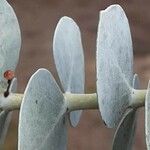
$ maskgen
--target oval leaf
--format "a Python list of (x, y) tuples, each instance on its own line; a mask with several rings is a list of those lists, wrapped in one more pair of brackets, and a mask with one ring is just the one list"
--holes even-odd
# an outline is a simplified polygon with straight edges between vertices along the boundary
[[(54, 54), (54, 58), (59, 77), (65, 92), (78, 93), (84, 93), (84, 81), (85, 83), (84, 74), (84, 60), (83, 49), (82, 45), (80, 32), (79, 28), (75, 22), (71, 18), (67, 17), (62, 17), (64, 18), (61, 18), (56, 28), (54, 36), (53, 48)], [(71, 124), (75, 127), (78, 123), (80, 119), (81, 111), (75, 111), (70, 113), (70, 118)]]
[(136, 121), (135, 116), (136, 116), (136, 112), (135, 110), (131, 108), (132, 109), (128, 109), (127, 111), (124, 115), (121, 121), (122, 122), (120, 122), (115, 134), (113, 144), (113, 148), (111, 149), (116, 150), (131, 150), (132, 148), (133, 141), (135, 132)]
[(0, 150), (2, 148), (3, 150), (3, 146), (7, 133), (11, 120), (12, 116), (12, 112), (4, 111), (3, 110), (0, 114)]
[(146, 96), (145, 105), (145, 129), (146, 141), (147, 149), (149, 150), (150, 148), (150, 80), (149, 83)]
[[(12, 119), (11, 115), (12, 117), (12, 112), (4, 111), (3, 110), (0, 114), (0, 148), (4, 149), (2, 148), (6, 137), (10, 122), (11, 122), (11, 117)], [(12, 92), (16, 92), (17, 86), (17, 80), (15, 77), (11, 82), (11, 84), (9, 90), (10, 94)]]
[(116, 127), (120, 121), (128, 105), (131, 98), (131, 94), (133, 74), (133, 58), (132, 43), (128, 21), (128, 20), (122, 8), (118, 5), (112, 5), (105, 10), (100, 12), (100, 22), (98, 27), (97, 48), (97, 89), (99, 105), (102, 117), (107, 126), (111, 128)]
[[(116, 150), (120, 149), (123, 150), (131, 150), (133, 145), (133, 141), (135, 136), (136, 122), (136, 110), (135, 110), (131, 108), (127, 110), (119, 124), (115, 133), (113, 144), (113, 148), (111, 149)], [(138, 76), (139, 75), (135, 74), (133, 80), (133, 88), (135, 89), (139, 89), (139, 85), (140, 85)]]
[(21, 150), (36, 150), (34, 149), (43, 150), (49, 150), (47, 149), (56, 150), (66, 150), (66, 122), (65, 120), (66, 106), (64, 102), (64, 98), (62, 93), (60, 90), (51, 74), (46, 70), (44, 69), (40, 69), (33, 75), (29, 81), (29, 82), (25, 91), (23, 100), (21, 105), (19, 121), (19, 134), (18, 149)]
[(21, 38), (19, 24), (13, 9), (12, 8), (8, 3), (6, 0), (0, 0), (0, 92), (4, 92), (6, 90), (7, 86), (7, 81), (4, 77), (3, 74), (4, 76), (5, 71), (10, 70), (15, 71), (16, 66), (18, 62), (20, 49), (21, 45)]

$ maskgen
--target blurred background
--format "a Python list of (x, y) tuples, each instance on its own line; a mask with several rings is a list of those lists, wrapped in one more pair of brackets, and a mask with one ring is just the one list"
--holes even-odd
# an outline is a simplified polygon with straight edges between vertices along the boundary
[[(96, 38), (99, 15), (99, 11), (106, 8), (111, 4), (119, 3), (126, 12), (131, 28), (134, 50), (134, 71), (139, 74), (141, 82), (141, 88), (146, 88), (147, 86), (150, 75), (150, 1), (148, 0), (74, 0), (9, 0), (9, 2), (13, 7), (17, 15), (20, 24), (22, 35), (22, 46), (19, 64), (17, 68), (18, 88), (18, 92), (23, 92), (30, 77), (38, 68), (43, 67), (51, 71), (59, 84), (59, 82), (53, 58), (52, 49), (52, 43), (54, 31), (58, 20), (63, 16), (70, 16), (75, 20), (80, 27), (84, 49), (85, 58), (86, 88), (86, 93), (95, 91), (96, 87), (95, 57), (96, 53)], [(84, 111), (79, 124), (77, 128), (69, 128), (68, 136), (68, 150), (107, 150), (111, 149), (114, 130), (106, 128), (102, 122), (99, 112), (95, 110), (88, 111)], [(11, 123), (5, 145), (5, 150), (17, 150), (17, 140), (18, 112), (14, 112), (13, 119)], [(134, 147), (135, 150), (145, 150), (144, 127), (144, 112), (142, 107), (138, 113), (138, 122)]]

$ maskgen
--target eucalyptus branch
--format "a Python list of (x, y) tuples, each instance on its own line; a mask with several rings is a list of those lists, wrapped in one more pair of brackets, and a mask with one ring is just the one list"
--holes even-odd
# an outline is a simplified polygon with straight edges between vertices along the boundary
[[(66, 101), (67, 107), (69, 112), (72, 111), (78, 110), (91, 109), (98, 109), (98, 100), (97, 95), (96, 93), (88, 94), (78, 94), (67, 93), (63, 94)], [(2, 93), (0, 96), (0, 107), (2, 110), (6, 110), (10, 111), (18, 109), (20, 109), (20, 106), (23, 98), (23, 94), (14, 93), (10, 93), (8, 97), (4, 97)], [(144, 106), (146, 93), (147, 90), (137, 90), (133, 89), (132, 92), (132, 98), (129, 104), (129, 107), (136, 108)]]

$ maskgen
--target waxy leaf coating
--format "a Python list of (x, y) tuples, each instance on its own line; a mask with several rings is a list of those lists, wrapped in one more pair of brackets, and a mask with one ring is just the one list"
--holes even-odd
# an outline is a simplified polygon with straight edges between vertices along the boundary
[(19, 133), (18, 150), (37, 150), (35, 149), (42, 150), (66, 150), (67, 139), (66, 130), (66, 120), (65, 116), (66, 111), (66, 107), (63, 95), (54, 79), (51, 74), (47, 70), (43, 69), (39, 69), (30, 79), (29, 82), (25, 91), (23, 100), (21, 106), (19, 120)]
[(14, 11), (11, 6), (10, 6), (6, 0), (0, 0), (0, 92), (4, 92), (6, 89), (7, 85), (7, 81), (4, 77), (4, 73), (8, 70), (16, 71), (15, 70), (16, 66), (18, 62), (20, 49), (21, 45), (21, 38), (20, 29), (17, 18)]
[[(58, 24), (55, 31), (54, 37), (53, 48), (54, 54), (54, 58), (58, 74), (63, 88), (65, 92), (74, 93), (84, 93), (84, 85), (85, 81), (84, 76), (84, 59), (83, 50), (80, 32), (79, 28), (75, 22), (74, 21), (74, 20), (68, 17), (62, 17), (58, 23)], [(75, 127), (78, 123), (80, 119), (80, 116), (82, 111), (75, 111), (70, 113), (70, 117), (71, 125)]]
[[(3, 145), (6, 137), (9, 126), (11, 120), (12, 112), (11, 112), (4, 110), (0, 112), (0, 149), (2, 148), (3, 150)], [(17, 88), (17, 80), (15, 77), (11, 82), (9, 90), (9, 94), (12, 93), (16, 92)], [(4, 102), (5, 100), (3, 93), (0, 95), (0, 101), (2, 100), (1, 97), (2, 95), (3, 97)]]
[[(132, 150), (133, 146), (134, 137), (135, 137), (136, 121), (136, 109), (130, 108), (128, 108), (120, 122), (118, 126), (115, 134), (113, 144), (113, 148), (111, 149), (116, 150)], [(133, 80), (133, 88), (135, 89), (139, 89), (139, 85), (140, 85), (138, 76), (139, 75), (135, 74)]]
[(112, 5), (105, 10), (100, 12), (100, 20), (98, 28), (97, 47), (97, 91), (100, 111), (101, 111), (102, 118), (108, 127), (112, 128), (117, 126), (121, 119), (125, 111), (129, 104), (129, 100), (131, 99), (132, 88), (133, 70), (133, 56), (132, 43), (128, 21), (128, 20), (122, 8), (118, 5)]
[(146, 140), (147, 150), (150, 150), (150, 80), (149, 83), (146, 96), (145, 105), (145, 130)]

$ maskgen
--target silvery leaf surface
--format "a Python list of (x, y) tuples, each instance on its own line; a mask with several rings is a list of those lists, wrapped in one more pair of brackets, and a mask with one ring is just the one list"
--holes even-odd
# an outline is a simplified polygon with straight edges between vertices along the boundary
[(39, 69), (30, 79), (29, 82), (25, 91), (23, 100), (21, 106), (19, 120), (19, 133), (18, 150), (66, 150), (66, 137), (67, 139), (66, 130), (66, 118), (65, 120), (66, 107), (63, 95), (54, 79), (51, 74), (47, 70), (43, 69)]
[[(120, 149), (123, 150), (132, 150), (134, 138), (135, 137), (136, 121), (136, 110), (131, 108), (129, 108), (125, 113), (119, 124), (115, 133), (114, 139), (113, 142), (113, 148), (111, 149), (116, 150)], [(139, 89), (139, 85), (140, 85), (138, 76), (139, 75), (135, 74), (133, 80), (133, 88), (135, 89)]]
[(137, 74), (135, 74), (133, 80), (132, 87), (135, 89), (140, 89), (140, 82), (139, 78)]
[(132, 109), (128, 109), (126, 113), (124, 115), (118, 126), (118, 127), (116, 131), (113, 143), (113, 148), (111, 149), (116, 150), (131, 150), (132, 148), (133, 141), (134, 137), (136, 122), (136, 118), (135, 120), (136, 115), (134, 114), (136, 114), (135, 110), (131, 108)]
[[(12, 114), (12, 112), (10, 112), (3, 110), (5, 111), (1, 111), (0, 114), (0, 148), (2, 148), (6, 137), (7, 133), (11, 120), (12, 116), (11, 118)], [(9, 92), (16, 92), (17, 86), (17, 80), (15, 77), (11, 82), (11, 83), (10, 87)]]
[(149, 83), (146, 96), (145, 105), (145, 130), (146, 142), (147, 150), (150, 150), (150, 80)]
[(9, 87), (9, 92), (14, 93), (17, 91), (17, 78), (14, 78), (11, 82), (10, 89)]
[(14, 11), (11, 6), (10, 6), (6, 0), (0, 0), (0, 92), (4, 92), (6, 89), (7, 85), (7, 81), (3, 76), (4, 72), (8, 70), (16, 71), (15, 70), (16, 66), (18, 62), (20, 49), (21, 45), (21, 40), (20, 29), (17, 18)]
[(105, 122), (108, 127), (113, 128), (117, 126), (129, 104), (129, 100), (131, 99), (132, 88), (133, 70), (133, 56), (132, 43), (128, 21), (128, 20), (122, 8), (118, 5), (112, 5), (105, 10), (100, 12), (100, 20), (98, 28), (97, 47), (97, 90), (99, 105), (103, 121)]
[(3, 110), (0, 114), (0, 148), (2, 148), (6, 137), (7, 133), (11, 120), (12, 116), (12, 112), (4, 111)]
[[(84, 76), (85, 78), (84, 61), (84, 57), (82, 44), (80, 32), (79, 28), (75, 22), (74, 21), (74, 20), (68, 17), (62, 17), (59, 22), (56, 28), (54, 36), (53, 48), (54, 58), (58, 74), (63, 88), (65, 92), (76, 93), (84, 93), (84, 87), (85, 81)], [(71, 125), (75, 127), (78, 123), (80, 119), (81, 111), (74, 111), (70, 113), (70, 119)]]

